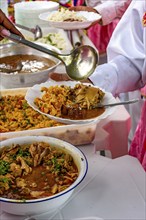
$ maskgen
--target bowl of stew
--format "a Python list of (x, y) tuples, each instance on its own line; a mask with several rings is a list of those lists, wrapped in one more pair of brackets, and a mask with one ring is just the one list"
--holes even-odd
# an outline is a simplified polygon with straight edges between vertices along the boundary
[[(8, 43), (0, 46), (0, 73), (1, 85), (5, 88), (15, 88), (30, 87), (36, 84), (39, 84), (48, 80), (49, 76), (49, 73), (53, 72), (60, 63), (61, 61), (54, 57), (47, 54), (34, 49), (24, 45), (16, 43)], [(54, 51), (58, 53), (61, 53), (59, 49), (51, 45), (44, 44), (39, 42), (38, 44), (39, 44), (44, 47)], [(17, 67), (21, 64), (23, 68), (19, 71), (11, 72), (11, 69), (17, 69)], [(5, 69), (8, 69), (9, 73), (6, 72)]]
[(27, 136), (23, 137), (17, 137), (0, 142), (0, 186), (1, 208), (5, 212), (17, 215), (34, 215), (44, 213), (52, 213), (63, 205), (70, 197), (73, 193), (74, 189), (83, 181), (87, 173), (88, 167), (87, 159), (81, 150), (69, 143), (52, 137), (40, 136)]

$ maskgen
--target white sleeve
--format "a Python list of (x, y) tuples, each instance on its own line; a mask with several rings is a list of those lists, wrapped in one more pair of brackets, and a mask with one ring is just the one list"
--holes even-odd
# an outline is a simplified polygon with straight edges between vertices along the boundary
[(124, 13), (128, 7), (131, 1), (132, 0), (108, 0), (104, 1), (96, 0), (86, 0), (86, 4), (89, 6), (94, 7), (102, 17), (102, 24), (105, 25), (106, 25), (110, 23), (116, 18), (121, 18)]
[(85, 0), (86, 5), (92, 7), (98, 6), (97, 5), (102, 3), (102, 0)]
[(135, 90), (140, 88), (146, 84), (146, 47), (145, 49), (146, 43), (146, 27), (143, 27), (142, 22), (142, 18), (146, 10), (145, 5), (145, 0), (139, 1), (133, 1), (127, 10), (125, 14), (117, 26), (113, 34), (111, 39), (107, 50), (108, 58), (108, 64), (98, 66), (92, 76), (91, 74), (90, 80), (96, 85), (111, 91), (112, 93), (117, 94), (124, 92)]

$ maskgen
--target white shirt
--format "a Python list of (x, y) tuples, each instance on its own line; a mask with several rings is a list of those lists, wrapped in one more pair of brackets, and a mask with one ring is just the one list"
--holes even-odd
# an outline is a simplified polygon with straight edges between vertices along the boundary
[(107, 50), (108, 59), (108, 63), (98, 66), (95, 71), (91, 76), (90, 79), (94, 84), (111, 92), (117, 94), (124, 92), (132, 91), (138, 89), (142, 87), (146, 84), (146, 27), (144, 27), (142, 23), (142, 19), (146, 10), (146, 0), (140, 0), (138, 1), (134, 1), (132, 2), (122, 18), (116, 28), (112, 36), (109, 44)]
[(85, 0), (87, 6), (94, 7), (102, 17), (102, 21), (103, 25), (106, 25), (110, 23), (116, 18), (121, 18), (124, 13), (128, 7), (131, 1), (132, 0)]

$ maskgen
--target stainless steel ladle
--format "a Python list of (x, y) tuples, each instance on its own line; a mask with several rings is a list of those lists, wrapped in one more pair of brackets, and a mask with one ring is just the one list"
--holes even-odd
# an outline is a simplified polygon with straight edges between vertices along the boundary
[(12, 69), (13, 68), (9, 68), (3, 67), (5, 68), (1, 67), (0, 68), (0, 72), (6, 73), (10, 74), (16, 72), (20, 72), (22, 70), (23, 66), (22, 62), (19, 62), (16, 67)]
[(3, 37), (7, 38), (13, 41), (21, 43), (35, 49), (45, 53), (53, 56), (62, 61), (65, 66), (66, 70), (67, 73), (70, 78), (74, 80), (82, 80), (88, 78), (94, 71), (97, 65), (99, 60), (99, 56), (94, 48), (90, 46), (86, 45), (85, 45), (78, 47), (72, 51), (71, 52), (70, 54), (60, 54), (58, 53), (41, 46), (25, 39), (17, 35), (13, 34), (8, 31), (4, 31), (6, 32), (3, 32)]
[(35, 28), (30, 28), (23, 25), (17, 24), (14, 25), (20, 28), (33, 33), (34, 35), (34, 40), (36, 40), (43, 37), (42, 31), (40, 27), (37, 25), (36, 24)]

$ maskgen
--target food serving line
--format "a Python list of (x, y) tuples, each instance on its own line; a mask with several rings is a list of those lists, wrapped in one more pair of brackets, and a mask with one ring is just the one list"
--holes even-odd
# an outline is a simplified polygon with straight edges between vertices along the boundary
[[(53, 219), (58, 220), (63, 219), (70, 220), (76, 218), (89, 216), (89, 220), (96, 219), (93, 217), (98, 217), (102, 219), (112, 219), (119, 220), (128, 219), (135, 220), (139, 219), (142, 220), (146, 218), (145, 203), (145, 173), (138, 161), (134, 158), (127, 155), (128, 151), (128, 136), (130, 129), (130, 117), (124, 106), (117, 106), (113, 114), (102, 120), (97, 122), (94, 140), (89, 144), (78, 146), (86, 156), (88, 161), (88, 173), (84, 180), (75, 191), (73, 195), (63, 207), (55, 213), (53, 213), (51, 217), (46, 214), (42, 216), (36, 216), (35, 218), (40, 220), (43, 219)], [(2, 212), (0, 216), (0, 219), (5, 220), (23, 220), (27, 218), (27, 216), (15, 216)], [(105, 157), (99, 155), (99, 150), (109, 150), (111, 153), (111, 158)], [(64, 67), (60, 64), (55, 71), (60, 73), (64, 72)], [(85, 36), (84, 37), (86, 42), (90, 43), (92, 45), (91, 41)]]

